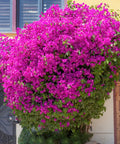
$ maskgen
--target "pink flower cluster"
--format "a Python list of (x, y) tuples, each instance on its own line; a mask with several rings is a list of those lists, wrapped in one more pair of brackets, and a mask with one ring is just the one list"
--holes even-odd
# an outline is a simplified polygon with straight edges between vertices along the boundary
[[(102, 10), (92, 8), (90, 9), (88, 5), (82, 4), (73, 4), (75, 11), (67, 7), (63, 10), (58, 7), (53, 5), (46, 13), (40, 16), (40, 20), (36, 21), (31, 24), (26, 25), (23, 30), (18, 29), (16, 39), (0, 39), (1, 73), (1, 79), (3, 83), (4, 91), (6, 95), (6, 99), (8, 106), (15, 110), (17, 115), (17, 111), (28, 114), (33, 112), (39, 114), (41, 119), (40, 124), (44, 125), (51, 120), (54, 123), (58, 122), (60, 127), (69, 127), (74, 118), (75, 121), (78, 113), (81, 115), (79, 118), (80, 119), (85, 116), (86, 111), (82, 110), (81, 114), (81, 108), (83, 100), (82, 92), (86, 97), (90, 97), (92, 92), (96, 89), (94, 82), (95, 76), (92, 70), (97, 66), (95, 65), (100, 65), (108, 59), (113, 53), (119, 56), (120, 54), (120, 47), (114, 43), (120, 38), (116, 36), (119, 31), (120, 33), (120, 22), (115, 20), (111, 15), (109, 11), (104, 6)], [(113, 63), (108, 62), (110, 70), (115, 73), (118, 67), (114, 66)], [(112, 75), (110, 75), (109, 79), (112, 79)], [(62, 123), (63, 121), (67, 122), (63, 125)]]

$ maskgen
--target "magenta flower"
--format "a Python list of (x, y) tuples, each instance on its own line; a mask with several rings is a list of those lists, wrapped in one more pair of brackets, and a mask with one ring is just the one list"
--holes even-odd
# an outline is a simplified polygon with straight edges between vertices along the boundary
[(44, 123), (47, 121), (44, 119), (42, 119), (41, 122)]
[(112, 74), (111, 76), (110, 74), (109, 78), (113, 78)]
[(69, 127), (70, 126), (70, 122), (67, 122), (67, 125), (65, 126)]

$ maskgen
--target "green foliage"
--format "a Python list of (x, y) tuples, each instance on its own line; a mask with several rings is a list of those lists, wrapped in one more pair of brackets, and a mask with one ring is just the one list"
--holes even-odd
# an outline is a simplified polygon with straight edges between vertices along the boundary
[(59, 131), (53, 132), (46, 130), (40, 134), (39, 134), (35, 131), (31, 132), (28, 130), (24, 128), (23, 129), (20, 135), (18, 140), (18, 144), (83, 144), (88, 141), (89, 141), (89, 140), (92, 136), (92, 134), (86, 133), (80, 133), (80, 130), (79, 129), (74, 132), (76, 133), (74, 133), (71, 131)]
[(70, 7), (72, 3), (72, 0), (67, 0), (67, 4), (69, 8)]

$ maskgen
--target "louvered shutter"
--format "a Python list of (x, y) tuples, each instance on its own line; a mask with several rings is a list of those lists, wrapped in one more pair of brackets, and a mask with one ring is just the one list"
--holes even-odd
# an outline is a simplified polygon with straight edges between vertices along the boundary
[(43, 10), (41, 10), (45, 13), (47, 9), (49, 9), (53, 4), (56, 5), (58, 4), (61, 9), (63, 5), (63, 4), (62, 0), (43, 0), (42, 7)]
[(24, 24), (27, 23), (33, 23), (31, 22), (39, 20), (39, 16), (41, 13), (42, 12), (47, 12), (45, 11), (53, 5), (51, 4), (55, 4), (55, 5), (57, 4), (61, 7), (59, 8), (63, 8), (64, 4), (64, 0), (18, 0), (18, 4), (17, 13), (18, 11), (20, 12), (16, 15), (18, 16), (17, 21), (17, 26), (21, 28), (23, 28)]
[(12, 0), (0, 0), (0, 32), (8, 32), (12, 31)]
[(39, 17), (41, 10), (41, 0), (19, 0), (19, 25), (17, 25), (21, 28), (23, 28), (23, 27), (25, 23), (33, 23), (31, 22), (36, 21), (40, 18)]

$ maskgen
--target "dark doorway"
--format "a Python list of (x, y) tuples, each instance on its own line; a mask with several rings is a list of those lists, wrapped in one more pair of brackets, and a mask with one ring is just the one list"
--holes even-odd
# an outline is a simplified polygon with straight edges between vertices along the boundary
[(3, 103), (4, 99), (4, 94), (3, 89), (0, 83), (0, 144), (16, 144), (16, 125), (14, 121), (15, 117), (13, 116), (12, 111), (10, 108), (5, 105), (3, 105), (4, 101)]

